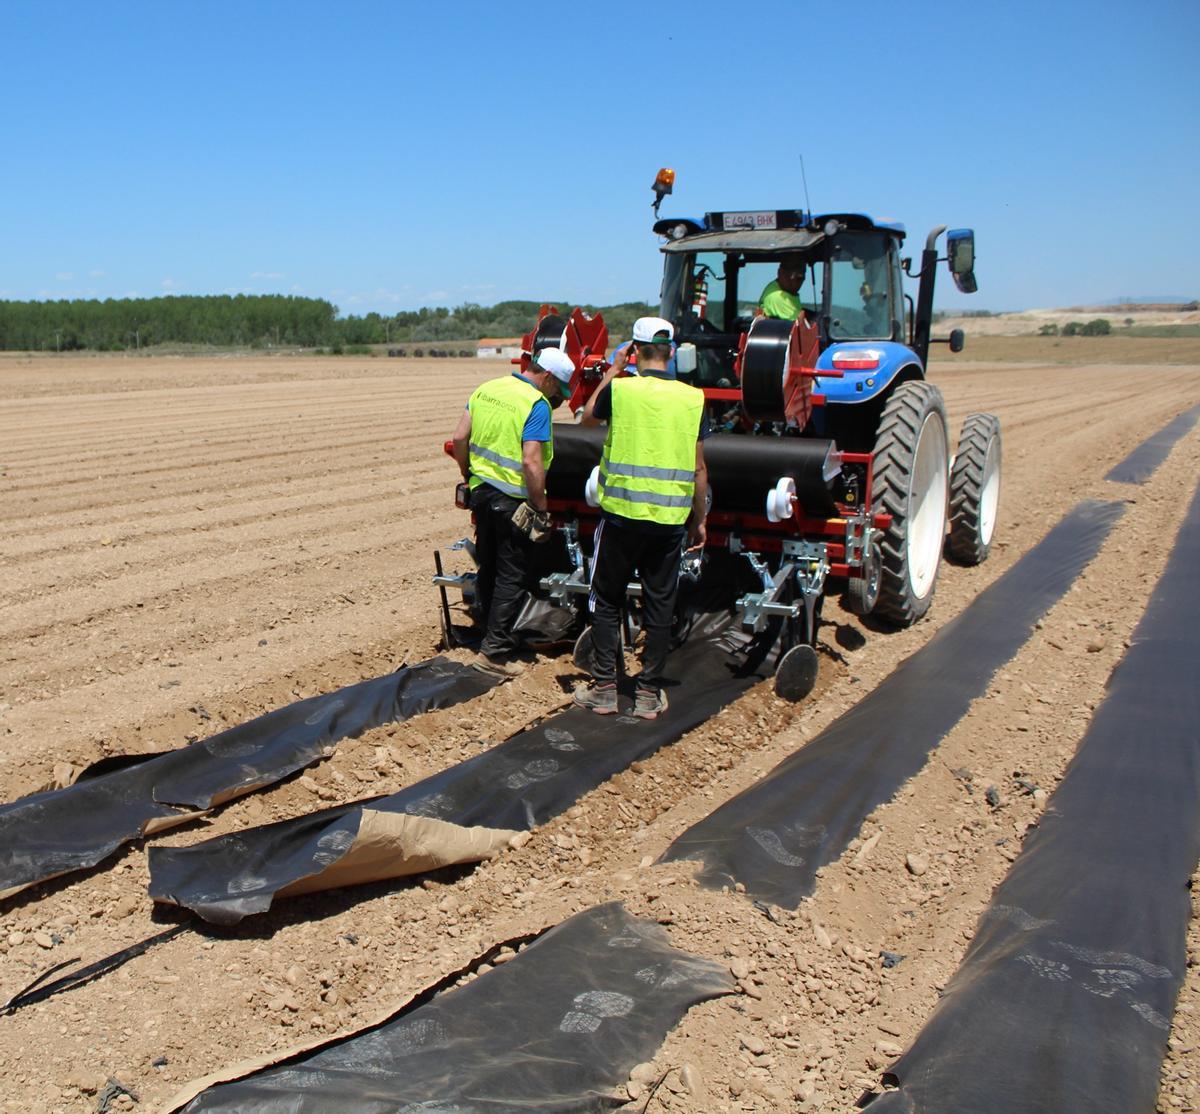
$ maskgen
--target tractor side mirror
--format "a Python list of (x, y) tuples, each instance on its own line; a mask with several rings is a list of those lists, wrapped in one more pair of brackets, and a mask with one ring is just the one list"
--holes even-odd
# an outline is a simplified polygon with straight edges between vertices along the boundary
[(957, 353), (963, 350), (965, 342), (965, 335), (962, 329), (957, 328), (950, 331), (948, 340), (949, 350), (953, 353)]
[(973, 271), (975, 258), (973, 229), (955, 229), (947, 233), (947, 251), (949, 268), (959, 292), (970, 294), (977, 292), (977, 284)]

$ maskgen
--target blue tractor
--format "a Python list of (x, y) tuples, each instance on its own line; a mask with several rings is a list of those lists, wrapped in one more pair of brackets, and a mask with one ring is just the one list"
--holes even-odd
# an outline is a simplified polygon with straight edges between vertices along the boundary
[[(818, 675), (817, 632), (824, 595), (836, 585), (850, 611), (907, 627), (929, 611), (944, 551), (960, 563), (977, 564), (987, 556), (995, 528), (1000, 486), (1001, 438), (995, 415), (969, 414), (952, 458), (943, 395), (926, 377), (939, 239), (945, 228), (930, 232), (920, 263), (916, 304), (904, 295), (903, 227), (857, 214), (776, 210), (707, 212), (703, 217), (657, 219), (664, 260), (660, 313), (675, 326), (675, 374), (704, 392), (713, 433), (705, 443), (710, 502), (706, 552), (681, 551), (681, 579), (728, 598), (745, 636), (777, 649), (776, 691), (790, 700), (804, 698)], [(590, 554), (597, 522), (603, 430), (556, 423), (554, 464), (547, 474), (547, 498), (560, 541), (543, 549), (546, 567), (516, 627), (530, 641), (553, 642), (578, 635), (575, 660), (587, 668), (590, 631), (586, 628)], [(577, 307), (567, 316), (546, 305), (522, 346), (521, 367), (543, 346), (563, 349), (576, 365), (566, 403), (578, 414), (609, 365), (607, 325)], [(960, 291), (975, 291), (973, 233), (960, 229), (947, 234), (949, 268)], [(456, 642), (445, 589), (455, 586), (472, 596), (474, 573), (447, 575), (435, 554), (446, 643)], [(627, 641), (636, 635), (640, 584), (629, 584)], [(674, 176), (663, 170), (655, 184), (655, 213)], [(960, 351), (963, 337), (957, 330), (943, 342)]]
[[(987, 556), (995, 528), (1000, 486), (1001, 444), (999, 420), (992, 414), (969, 414), (952, 457), (942, 392), (925, 378), (930, 343), (945, 343), (956, 353), (964, 344), (960, 329), (941, 341), (930, 337), (940, 226), (929, 233), (916, 273), (903, 253), (905, 226), (851, 213), (815, 214), (797, 209), (707, 212), (701, 218), (663, 218), (653, 224), (665, 254), (660, 313), (676, 326), (678, 376), (706, 391), (715, 428), (757, 434), (828, 439), (840, 449), (847, 478), (839, 501), (851, 506), (870, 490), (874, 523), (860, 567), (848, 569), (844, 599), (853, 612), (875, 614), (892, 625), (907, 626), (924, 615), (931, 604), (943, 551), (960, 563), (977, 564)], [(975, 293), (973, 231), (961, 229), (948, 232), (946, 261), (958, 290)], [(772, 304), (802, 308), (798, 321), (762, 315)], [(674, 175), (661, 171), (655, 185), (655, 212)], [(920, 279), (915, 304), (904, 291), (904, 275)], [(791, 298), (778, 296), (783, 269), (790, 269)]]

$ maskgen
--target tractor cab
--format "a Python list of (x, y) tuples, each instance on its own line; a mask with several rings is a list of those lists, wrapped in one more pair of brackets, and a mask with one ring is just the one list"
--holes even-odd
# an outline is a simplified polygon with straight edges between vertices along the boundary
[[(900, 247), (905, 231), (901, 225), (878, 224), (863, 215), (837, 214), (814, 217), (798, 209), (747, 213), (709, 212), (701, 221), (661, 220), (654, 230), (665, 237), (661, 313), (675, 325), (677, 344), (695, 346), (691, 383), (708, 389), (734, 386), (736, 361), (742, 337), (760, 315), (764, 293), (774, 289), (775, 317), (798, 303), (810, 323), (816, 326), (821, 352), (842, 341), (906, 342)], [(692, 352), (685, 348), (679, 370), (685, 376), (693, 361)]]

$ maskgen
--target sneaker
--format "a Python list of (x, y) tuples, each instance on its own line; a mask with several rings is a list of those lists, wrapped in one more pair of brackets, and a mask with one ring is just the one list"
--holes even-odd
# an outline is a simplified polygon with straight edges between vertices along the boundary
[(665, 692), (660, 689), (647, 689), (637, 688), (635, 692), (635, 699), (633, 711), (633, 715), (646, 719), (654, 719), (668, 708), (668, 700)]
[(471, 667), (483, 673), (504, 678), (512, 678), (520, 675), (524, 671), (524, 667), (519, 663), (514, 661), (502, 661), (489, 657), (480, 651), (470, 662)]
[(574, 692), (572, 698), (574, 704), (599, 714), (615, 714), (618, 710), (618, 702), (617, 689), (615, 683), (594, 683), (589, 686), (580, 686)]

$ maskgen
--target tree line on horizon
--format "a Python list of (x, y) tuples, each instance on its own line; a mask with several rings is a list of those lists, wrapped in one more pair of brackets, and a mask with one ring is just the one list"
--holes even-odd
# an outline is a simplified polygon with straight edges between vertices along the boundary
[[(324, 299), (279, 295), (174, 295), (153, 298), (89, 299), (49, 301), (0, 301), (0, 350), (37, 351), (117, 351), (165, 345), (201, 345), (260, 349), (291, 347), (344, 347), (412, 341), (477, 340), (486, 336), (518, 336), (530, 331), (542, 302), (506, 300), (489, 307), (470, 302), (456, 307), (424, 307), (390, 314), (340, 315), (336, 306)], [(657, 313), (657, 306), (633, 301), (606, 307), (584, 306), (585, 312), (602, 312), (612, 336), (627, 337), (636, 317)], [(573, 308), (572, 302), (550, 302), (566, 312)]]

